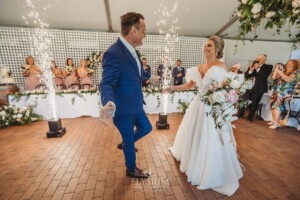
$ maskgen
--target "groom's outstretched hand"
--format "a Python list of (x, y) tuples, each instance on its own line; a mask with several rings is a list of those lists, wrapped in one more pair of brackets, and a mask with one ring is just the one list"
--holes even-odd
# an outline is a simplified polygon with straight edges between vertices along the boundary
[(99, 117), (101, 121), (108, 125), (109, 125), (108, 119), (109, 120), (112, 116), (113, 118), (116, 110), (116, 107), (114, 103), (110, 101), (106, 104), (106, 105), (99, 110)]

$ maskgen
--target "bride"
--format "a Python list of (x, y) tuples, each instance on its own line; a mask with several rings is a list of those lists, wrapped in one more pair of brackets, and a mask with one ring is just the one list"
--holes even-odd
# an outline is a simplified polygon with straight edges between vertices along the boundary
[(231, 76), (226, 71), (226, 64), (218, 60), (223, 56), (224, 40), (217, 36), (212, 36), (207, 41), (204, 48), (204, 52), (206, 59), (206, 64), (200, 64), (199, 67), (188, 69), (186, 77), (187, 83), (183, 85), (169, 87), (165, 91), (170, 92), (174, 90), (186, 90), (198, 86), (199, 90), (199, 94), (192, 101), (180, 125), (173, 145), (170, 150), (175, 159), (180, 161), (180, 171), (185, 173), (192, 185), (196, 185), (199, 190), (212, 189), (225, 195), (231, 196), (239, 187), (239, 180), (243, 175), (242, 169), (237, 156), (235, 139), (232, 130), (231, 126), (226, 128), (222, 128), (222, 136), (223, 142), (221, 142), (219, 134), (215, 126), (213, 117), (206, 114), (207, 106), (200, 100), (200, 96), (206, 93), (209, 88), (212, 81), (216, 81), (219, 85), (225, 80), (226, 76)]

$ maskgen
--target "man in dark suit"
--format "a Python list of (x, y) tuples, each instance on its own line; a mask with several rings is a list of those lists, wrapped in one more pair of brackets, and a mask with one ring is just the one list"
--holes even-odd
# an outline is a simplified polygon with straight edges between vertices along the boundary
[(179, 85), (183, 84), (183, 79), (185, 76), (185, 70), (181, 65), (181, 60), (177, 60), (176, 65), (178, 66), (174, 68), (172, 72), (172, 75), (174, 79), (174, 85)]
[[(147, 63), (147, 59), (145, 58), (142, 59), (143, 68), (144, 72), (148, 73), (151, 77), (151, 68)], [(144, 76), (143, 83), (142, 82), (142, 87), (148, 87), (148, 86), (150, 83), (150, 76), (149, 78)]]
[[(272, 71), (273, 66), (271, 65), (265, 64), (267, 57), (265, 54), (260, 54), (260, 56), (259, 54), (254, 62), (253, 60), (253, 62), (245, 73), (245, 77), (246, 79), (251, 78), (255, 78), (254, 86), (253, 87), (251, 93), (251, 99), (252, 103), (251, 104), (251, 108), (249, 112), (248, 119), (249, 121), (253, 121), (256, 112), (259, 106), (259, 104), (262, 98), (264, 93), (268, 92), (268, 78)], [(243, 116), (243, 112), (240, 112), (239, 116)]]
[(131, 12), (121, 16), (121, 36), (105, 53), (103, 59), (103, 74), (100, 86), (101, 101), (104, 107), (100, 111), (100, 118), (104, 117), (106, 119), (113, 116), (113, 123), (118, 129), (122, 137), (122, 144), (118, 145), (118, 148), (123, 150), (125, 158), (126, 171), (126, 175), (132, 178), (148, 178), (149, 174), (145, 173), (136, 166), (136, 156), (134, 143), (152, 131), (152, 126), (143, 109), (143, 104), (142, 81), (145, 74), (139, 57), (135, 47), (142, 45), (142, 41), (145, 36), (145, 26), (144, 17), (140, 14)]

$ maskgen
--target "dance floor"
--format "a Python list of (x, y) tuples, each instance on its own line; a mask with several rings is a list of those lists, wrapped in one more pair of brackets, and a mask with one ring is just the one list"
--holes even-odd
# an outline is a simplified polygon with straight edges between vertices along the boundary
[[(187, 182), (187, 177), (179, 171), (179, 163), (173, 159), (168, 149), (174, 140), (177, 129), (182, 119), (180, 114), (172, 114), (167, 117), (170, 124), (170, 130), (158, 130), (154, 127), (151, 133), (136, 144), (139, 150), (137, 154), (137, 163), (140, 168), (150, 170), (154, 175), (150, 180), (143, 182), (126, 177), (125, 173), (123, 153), (115, 147), (121, 142), (121, 138), (116, 129), (105, 126), (96, 118), (86, 117), (62, 120), (63, 124), (67, 129), (67, 133), (61, 138), (46, 139), (46, 134), (48, 127), (47, 121), (37, 122), (30, 125), (17, 126), (4, 129), (0, 129), (0, 199), (114, 199), (118, 200), (125, 199), (249, 199), (300, 199), (300, 133), (294, 128), (285, 128), (275, 131), (267, 128), (266, 122), (257, 120), (251, 123), (243, 119), (238, 120), (235, 124), (237, 128), (234, 132), (237, 140), (240, 160), (245, 167), (244, 177), (240, 181), (240, 189), (230, 198), (210, 190), (201, 191)], [(148, 115), (153, 127), (158, 115)]]

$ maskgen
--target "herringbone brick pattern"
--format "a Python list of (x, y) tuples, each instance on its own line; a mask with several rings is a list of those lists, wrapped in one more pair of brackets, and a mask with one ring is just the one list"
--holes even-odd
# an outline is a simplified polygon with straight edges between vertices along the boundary
[[(66, 135), (61, 138), (46, 139), (46, 133), (49, 129), (46, 121), (20, 126), (0, 129), (0, 199), (96, 199), (129, 199), (257, 199), (300, 199), (300, 134), (296, 129), (288, 128), (283, 128), (278, 131), (268, 129), (266, 123), (261, 121), (256, 121), (249, 123), (242, 119), (236, 122), (237, 129), (234, 131), (238, 145), (238, 151), (241, 161), (246, 169), (238, 191), (230, 198), (210, 190), (199, 191), (187, 182), (186, 176), (179, 171), (179, 163), (173, 159), (168, 149), (173, 143), (178, 126), (183, 116), (176, 114), (172, 114), (168, 116), (171, 129), (167, 130), (155, 130), (136, 144), (139, 150), (137, 154), (137, 163), (140, 168), (150, 170), (155, 176), (149, 180), (143, 182), (139, 180), (133, 180), (125, 176), (124, 160), (123, 153), (115, 147), (122, 139), (116, 129), (105, 126), (96, 118), (87, 117), (61, 120), (67, 129)], [(157, 119), (157, 115), (148, 115), (153, 125)]]

